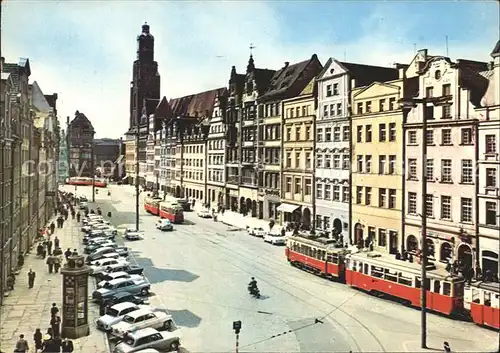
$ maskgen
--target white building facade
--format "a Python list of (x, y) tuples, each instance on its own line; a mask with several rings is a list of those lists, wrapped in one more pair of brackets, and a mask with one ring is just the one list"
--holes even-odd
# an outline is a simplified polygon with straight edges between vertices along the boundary
[(149, 124), (147, 141), (146, 150), (145, 174), (146, 186), (151, 189), (155, 187), (156, 183), (155, 172), (154, 174), (155, 166), (155, 142), (156, 138), (155, 131), (155, 118), (153, 114), (151, 114), (148, 119), (148, 124)]

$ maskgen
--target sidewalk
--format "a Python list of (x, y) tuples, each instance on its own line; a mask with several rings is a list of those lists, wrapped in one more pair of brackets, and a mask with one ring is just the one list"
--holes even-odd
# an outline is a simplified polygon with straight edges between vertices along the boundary
[[(33, 334), (36, 328), (40, 328), (44, 334), (49, 326), (51, 303), (57, 303), (58, 308), (62, 311), (62, 274), (49, 274), (45, 261), (36, 257), (36, 251), (34, 247), (25, 258), (24, 266), (16, 278), (15, 288), (4, 301), (4, 305), (0, 307), (0, 350), (4, 352), (14, 352), (15, 345), (20, 334), (24, 334), (30, 346), (30, 352), (34, 350)], [(82, 338), (73, 340), (75, 353), (105, 353), (109, 352), (108, 344), (105, 334), (95, 329), (94, 323), (99, 313), (98, 307), (89, 300), (89, 316), (90, 335)], [(76, 249), (82, 254), (81, 234), (78, 224), (70, 216), (61, 230), (56, 228), (52, 240), (57, 234), (63, 253), (67, 248)], [(36, 273), (34, 288), (29, 289), (27, 274), (30, 268)], [(89, 295), (90, 297), (95, 286), (90, 276), (89, 276)]]
[[(225, 210), (224, 214), (220, 213), (218, 215), (218, 221), (223, 223), (229, 226), (236, 227), (242, 229), (246, 229), (246, 227), (260, 227), (269, 232), (269, 221), (252, 217), (249, 215), (245, 216), (242, 214), (235, 212)], [(283, 227), (275, 223), (274, 229), (280, 230)]]

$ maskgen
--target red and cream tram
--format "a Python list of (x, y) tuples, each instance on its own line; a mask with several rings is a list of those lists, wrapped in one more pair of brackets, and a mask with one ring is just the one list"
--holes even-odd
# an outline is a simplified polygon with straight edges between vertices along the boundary
[(322, 276), (342, 280), (344, 279), (345, 268), (344, 261), (347, 251), (343, 248), (338, 248), (334, 246), (335, 241), (327, 238), (318, 237), (312, 238), (297, 236), (290, 236), (287, 240), (287, 245), (285, 251), (288, 261), (294, 266), (308, 270)]
[(101, 179), (96, 178), (94, 181), (92, 178), (84, 177), (72, 177), (67, 180), (67, 184), (71, 185), (80, 186), (90, 186), (94, 183), (95, 187), (103, 187), (101, 188), (107, 187), (107, 182)]
[(480, 282), (474, 283), (465, 287), (464, 300), (464, 305), (467, 310), (469, 310), (473, 322), (479, 325), (491, 327), (496, 329), (500, 329), (500, 283), (490, 282)]
[[(400, 260), (396, 260), (394, 256), (371, 252), (358, 252), (348, 256), (346, 263), (346, 283), (350, 286), (372, 293), (382, 293), (399, 299), (415, 307), (420, 307), (421, 285), (421, 264)], [(447, 315), (463, 310), (464, 282), (463, 278), (450, 275), (443, 269), (438, 269), (432, 264), (428, 266), (426, 285), (427, 291), (427, 309)]]
[(159, 213), (160, 218), (168, 219), (169, 220), (173, 223), (184, 223), (183, 209), (179, 204), (175, 203), (164, 202), (160, 202), (159, 205), (160, 208)]
[(147, 212), (157, 216), (160, 214), (160, 207), (159, 205), (162, 200), (163, 199), (159, 198), (146, 197), (144, 200), (144, 210)]

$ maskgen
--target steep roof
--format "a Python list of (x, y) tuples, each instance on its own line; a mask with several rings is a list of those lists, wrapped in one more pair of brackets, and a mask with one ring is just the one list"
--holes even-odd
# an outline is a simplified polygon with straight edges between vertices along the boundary
[(78, 111), (76, 111), (75, 116), (75, 118), (70, 122), (69, 127), (70, 131), (73, 127), (78, 127), (94, 131), (93, 125), (92, 124), (89, 119), (84, 115), (86, 114), (81, 113)]
[(496, 44), (491, 54), (492, 57), (495, 57), (500, 56), (500, 39)]
[(55, 109), (56, 107), (56, 103), (58, 98), (58, 94), (56, 93), (49, 95), (45, 95), (44, 94), (45, 98), (50, 106)]
[(171, 107), (166, 97), (163, 97), (160, 102), (157, 106), (155, 110), (155, 117), (162, 118), (169, 118), (173, 116), (173, 112)]
[(487, 71), (488, 67), (487, 63), (478, 62), (474, 61), (459, 59), (457, 63), (459, 71), (459, 85), (466, 88), (470, 91), (470, 102), (476, 107), (481, 106), (481, 100), (485, 94), (488, 88), (489, 82), (488, 78), (481, 74), (481, 72)]
[(199, 93), (178, 98), (170, 99), (170, 106), (173, 113), (173, 117), (181, 116), (190, 117), (211, 117), (213, 110), (216, 98), (218, 95), (222, 95), (227, 88), (223, 87)]
[(356, 80), (356, 86), (364, 86), (376, 81), (381, 82), (389, 81), (393, 80), (398, 79), (399, 75), (398, 70), (394, 68), (383, 67), (353, 63), (345, 62), (339, 62), (345, 69), (349, 71), (350, 76)]
[[(265, 94), (259, 97), (259, 101), (280, 97), (284, 99), (298, 95), (310, 81), (312, 77), (316, 76), (322, 68), (321, 64), (318, 59), (316, 54), (313, 54), (310, 59), (294, 64), (285, 63), (285, 66), (279, 70), (275, 72), (271, 79), (269, 87)], [(307, 68), (313, 68), (309, 76), (305, 75)]]
[(19, 92), (19, 77), (22, 71), (26, 71), (28, 76), (32, 75), (31, 74), (31, 71), (29, 61), (27, 58), (20, 58), (18, 63), (17, 64), (11, 63), (4, 63), (3, 66), (3, 71), (11, 74), (14, 86), (17, 92), (18, 90)]
[[(271, 81), (276, 72), (275, 70), (265, 69), (260, 69), (256, 68), (253, 72), (254, 72), (254, 79), (258, 90), (262, 93), (267, 91)], [(244, 85), (244, 80), (243, 83)]]

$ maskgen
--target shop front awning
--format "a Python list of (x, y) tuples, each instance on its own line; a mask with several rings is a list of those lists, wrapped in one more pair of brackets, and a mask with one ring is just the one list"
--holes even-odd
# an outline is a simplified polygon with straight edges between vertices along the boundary
[(292, 213), (296, 210), (300, 208), (300, 206), (292, 204), (286, 203), (282, 203), (281, 205), (277, 207), (277, 211), (280, 211), (286, 213)]

